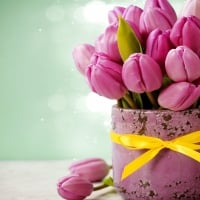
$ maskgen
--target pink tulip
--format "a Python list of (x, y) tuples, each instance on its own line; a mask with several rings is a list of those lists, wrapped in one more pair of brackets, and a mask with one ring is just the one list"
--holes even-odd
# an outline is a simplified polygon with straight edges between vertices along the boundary
[(197, 100), (200, 96), (200, 86), (195, 86), (194, 84), (187, 82), (177, 82), (179, 83), (174, 83), (170, 85), (162, 91), (161, 92), (158, 98), (158, 102), (160, 105), (161, 106), (168, 109), (176, 111), (183, 110), (188, 108), (197, 101)]
[(193, 15), (199, 18), (200, 18), (200, 1), (198, 0), (187, 0), (185, 3), (181, 13), (181, 16), (189, 16)]
[(149, 34), (152, 31), (157, 28), (163, 31), (170, 29), (173, 25), (169, 20), (167, 14), (166, 16), (166, 12), (158, 8), (151, 8), (151, 7), (143, 11), (140, 18), (140, 32), (145, 36)]
[(85, 71), (90, 62), (90, 59), (95, 50), (94, 46), (93, 46), (89, 44), (82, 44), (77, 46), (76, 46), (73, 51), (72, 53), (75, 64), (76, 67), (81, 74), (85, 75)]
[(93, 185), (87, 180), (82, 178), (82, 177), (72, 175), (70, 176), (64, 177), (61, 179), (59, 181), (57, 185), (57, 190), (59, 195), (65, 199), (70, 200), (83, 200), (83, 199), (91, 194), (93, 190)]
[(189, 48), (185, 46), (179, 46), (175, 49), (170, 50), (166, 58), (165, 67), (168, 75), (173, 81), (178, 82), (184, 81), (191, 82), (199, 78), (200, 78), (200, 59), (196, 53), (195, 53)]
[(122, 16), (123, 19), (136, 25), (137, 29), (139, 30), (140, 17), (143, 11), (141, 8), (133, 5), (131, 5), (127, 7), (124, 12)]
[(119, 16), (122, 16), (125, 9), (125, 8), (121, 6), (117, 6), (115, 7), (114, 8), (114, 9), (109, 11), (108, 14), (108, 20), (110, 24), (114, 23), (118, 23), (119, 19)]
[(149, 35), (147, 39), (146, 48), (146, 54), (147, 54), (152, 57), (155, 61), (157, 61), (164, 71), (164, 69), (165, 59), (168, 52), (173, 46), (170, 40), (170, 31), (164, 31), (164, 32), (158, 29), (154, 29)]
[(175, 46), (183, 45), (187, 46), (197, 53), (200, 57), (200, 38), (199, 40), (200, 32), (200, 19), (194, 16), (189, 16), (191, 17), (181, 17), (174, 25), (172, 29), (170, 34), (170, 38), (172, 42)]
[(107, 175), (109, 171), (109, 167), (105, 161), (99, 158), (91, 158), (89, 159), (82, 160), (72, 163), (73, 164), (69, 167), (69, 171), (73, 174), (76, 174), (92, 182), (100, 181)]
[(95, 55), (94, 53), (92, 60), (93, 60), (91, 65), (89, 65), (89, 66), (86, 73), (88, 80), (90, 86), (92, 90), (102, 96), (112, 99), (118, 99), (122, 97), (125, 93), (126, 92), (126, 88), (122, 80), (122, 66), (119, 64), (111, 60), (108, 56), (101, 54), (96, 53)]
[(117, 31), (118, 27), (117, 24), (112, 24), (108, 26), (103, 34), (100, 35), (96, 41), (95, 46), (95, 48), (97, 52), (101, 52), (108, 55), (111, 59), (117, 62), (121, 62), (121, 57), (118, 49), (117, 40)]
[[(103, 53), (109, 56), (109, 58), (116, 62), (121, 63), (122, 63), (122, 59), (119, 52), (117, 38), (118, 24), (111, 24), (106, 28), (105, 32), (98, 37), (95, 43), (95, 50), (99, 53)], [(130, 26), (136, 35), (139, 41), (142, 41), (139, 31), (138, 27), (134, 23), (127, 21)]]
[(151, 92), (152, 91), (160, 88), (162, 84), (162, 73), (159, 65), (149, 56), (145, 54), (139, 53), (135, 53), (130, 56), (125, 62), (123, 66), (122, 74), (123, 80), (127, 88), (131, 91), (139, 93), (147, 92)]
[(158, 8), (164, 11), (165, 14), (169, 20), (171, 24), (174, 24), (177, 19), (177, 16), (175, 11), (171, 4), (166, 0), (146, 0), (144, 7), (144, 10), (146, 10), (150, 8)]

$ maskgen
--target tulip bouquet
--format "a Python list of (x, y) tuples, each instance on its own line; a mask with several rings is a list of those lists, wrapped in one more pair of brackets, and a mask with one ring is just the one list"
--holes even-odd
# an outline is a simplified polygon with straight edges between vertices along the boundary
[(116, 99), (119, 107), (135, 109), (168, 109), (176, 111), (183, 110), (190, 108), (198, 108), (200, 104), (200, 42), (199, 38), (200, 32), (200, 21), (198, 10), (194, 9), (199, 7), (199, 1), (193, 0), (187, 1), (180, 17), (178, 17), (172, 5), (166, 0), (146, 0), (145, 4), (143, 9), (137, 6), (133, 5), (126, 7), (116, 6), (108, 14), (108, 20), (109, 24), (96, 40), (93, 44), (82, 44), (75, 47), (73, 51), (73, 56), (76, 67), (86, 78), (89, 85), (92, 91), (100, 95), (110, 99)]
[[(191, 108), (200, 108), (200, 17), (200, 0), (187, 0), (183, 8), (181, 15), (178, 17), (172, 5), (166, 0), (146, 0), (145, 4), (143, 9), (135, 5), (131, 5), (127, 7), (117, 6), (112, 9), (108, 14), (108, 25), (103, 33), (99, 35), (94, 44), (82, 44), (75, 47), (73, 51), (73, 56), (75, 64), (80, 73), (85, 77), (92, 91), (100, 95), (110, 99), (116, 99), (119, 108), (140, 109), (166, 109), (174, 111), (179, 111)], [(63, 178), (58, 183), (57, 188), (58, 192), (63, 198), (71, 200), (80, 200), (91, 194), (92, 190), (96, 190), (92, 183), (101, 180), (108, 175), (109, 167), (102, 159), (90, 159), (70, 165), (69, 170), (72, 174)], [(112, 185), (111, 181), (105, 182), (96, 189), (100, 189)]]

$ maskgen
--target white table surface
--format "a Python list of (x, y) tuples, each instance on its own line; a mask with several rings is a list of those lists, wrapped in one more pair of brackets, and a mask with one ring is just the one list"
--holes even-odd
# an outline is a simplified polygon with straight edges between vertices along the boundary
[[(56, 184), (59, 178), (64, 177), (62, 176), (68, 175), (68, 166), (71, 161), (0, 161), (0, 199), (3, 200), (63, 200), (57, 193), (56, 188)], [(93, 192), (92, 195), (87, 198), (87, 200), (122, 200), (122, 198), (114, 192), (112, 187), (110, 187), (105, 189), (100, 192)]]

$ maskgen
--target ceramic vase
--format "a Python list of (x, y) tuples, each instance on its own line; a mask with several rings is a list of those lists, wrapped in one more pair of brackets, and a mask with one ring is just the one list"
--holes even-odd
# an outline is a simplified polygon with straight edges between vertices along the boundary
[[(125, 165), (126, 165), (145, 152), (145, 150), (133, 150), (125, 148), (122, 146), (113, 142), (113, 150), (112, 155), (114, 184), (119, 194), (126, 200), (177, 200), (200, 200), (200, 163), (193, 159), (180, 153), (168, 149), (164, 149), (154, 158), (125, 179), (121, 181), (121, 175)], [(112, 130), (120, 134), (128, 133), (156, 137), (165, 140), (171, 140), (194, 131), (200, 130), (200, 109), (190, 109), (178, 112), (167, 110), (144, 110), (140, 109), (136, 110), (132, 109), (123, 109), (113, 105), (112, 110)]]

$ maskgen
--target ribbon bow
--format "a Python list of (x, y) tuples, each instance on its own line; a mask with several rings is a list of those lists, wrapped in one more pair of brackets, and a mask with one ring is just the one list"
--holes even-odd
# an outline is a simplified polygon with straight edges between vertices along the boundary
[(181, 136), (169, 141), (165, 141), (155, 137), (133, 134), (120, 134), (116, 133), (113, 131), (111, 131), (111, 140), (116, 143), (123, 146), (124, 147), (131, 150), (138, 150), (147, 149), (148, 151), (138, 157), (134, 160), (129, 163), (124, 167), (123, 172), (121, 178), (122, 181), (144, 165), (154, 158), (162, 149), (167, 148), (174, 151), (181, 153), (199, 162), (200, 162), (200, 152), (199, 152), (195, 150), (200, 150), (200, 145), (197, 143), (200, 143), (200, 131), (193, 132), (183, 136)]

